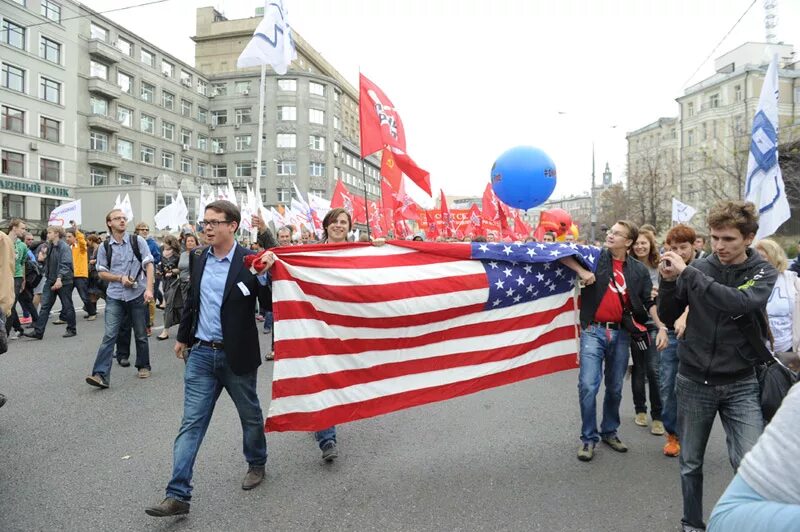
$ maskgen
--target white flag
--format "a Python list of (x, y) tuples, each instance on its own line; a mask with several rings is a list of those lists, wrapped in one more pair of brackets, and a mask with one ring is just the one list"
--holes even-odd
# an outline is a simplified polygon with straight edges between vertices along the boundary
[(82, 222), (82, 215), (81, 200), (80, 199), (63, 204), (53, 209), (49, 216), (48, 225), (54, 225), (64, 227), (68, 225), (70, 221), (74, 221), (79, 226)]
[(759, 228), (755, 238), (761, 239), (772, 235), (790, 216), (790, 209), (780, 168), (778, 164), (778, 103), (779, 93), (778, 86), (777, 55), (774, 55), (767, 70), (761, 92), (758, 107), (753, 120), (752, 134), (745, 187), (745, 196), (747, 200), (753, 202), (759, 210)]
[(123, 211), (126, 217), (128, 223), (131, 223), (134, 219), (134, 217), (131, 202), (127, 192), (124, 198), (117, 208)]
[(679, 223), (688, 223), (696, 213), (698, 211), (693, 207), (683, 203), (676, 198), (672, 198), (672, 221)]
[(184, 224), (188, 223), (188, 215), (189, 211), (184, 199), (180, 190), (178, 190), (177, 197), (172, 201), (176, 206), (174, 213), (175, 218), (174, 219), (175, 225), (171, 228), (178, 229)]
[(168, 205), (159, 210), (154, 217), (154, 225), (159, 231), (168, 227), (174, 229), (173, 223), (174, 213), (176, 206), (174, 201)]
[(283, 0), (269, 1), (265, 9), (264, 17), (257, 27), (252, 38), (238, 58), (237, 67), (241, 68), (265, 65), (271, 65), (277, 74), (285, 74), (291, 61), (297, 57), (290, 26), (288, 22), (288, 13)]

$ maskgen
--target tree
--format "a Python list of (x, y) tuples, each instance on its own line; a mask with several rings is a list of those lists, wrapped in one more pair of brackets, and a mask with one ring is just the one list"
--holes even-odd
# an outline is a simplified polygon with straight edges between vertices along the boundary
[(651, 145), (630, 155), (630, 159), (628, 171), (628, 199), (629, 215), (632, 221), (640, 225), (649, 223), (659, 231), (669, 226), (671, 217), (671, 200), (679, 170), (674, 151), (655, 145)]
[(598, 213), (598, 224), (596, 234), (596, 238), (601, 238), (600, 233), (602, 226), (610, 227), (618, 220), (627, 218), (628, 214), (626, 192), (622, 183), (615, 183), (601, 193), (599, 198)]

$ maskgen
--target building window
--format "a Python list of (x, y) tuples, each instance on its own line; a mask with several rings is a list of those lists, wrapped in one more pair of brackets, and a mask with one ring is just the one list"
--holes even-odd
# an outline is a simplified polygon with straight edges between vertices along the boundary
[(133, 142), (127, 140), (119, 139), (117, 141), (117, 152), (122, 159), (131, 160), (133, 159)]
[(241, 95), (245, 95), (249, 94), (250, 88), (250, 81), (236, 81), (235, 84), (235, 92)]
[[(14, 218), (25, 218), (25, 197), (20, 195), (8, 194), (3, 194), (2, 206), (3, 218), (7, 219)], [(49, 211), (47, 215), (49, 219)]]
[(42, 36), (40, 38), (40, 57), (50, 62), (57, 64), (61, 64), (61, 44), (46, 37)]
[(337, 155), (340, 153), (340, 146), (341, 146), (340, 142), (336, 141), (334, 141), (333, 148), (333, 152), (336, 156)]
[(134, 176), (130, 174), (118, 173), (117, 180), (118, 184), (121, 185), (132, 185), (134, 182)]
[(90, 39), (98, 39), (102, 41), (106, 41), (108, 34), (107, 30), (103, 27), (96, 24), (92, 22), (90, 25)]
[(340, 130), (341, 126), (340, 118), (338, 116), (334, 115), (333, 120), (334, 129), (336, 130)]
[(155, 56), (153, 53), (142, 48), (140, 51), (140, 61), (145, 64), (151, 67), (155, 67)]
[(40, 204), (40, 220), (49, 220), (50, 213), (57, 207), (61, 204), (60, 200), (48, 198), (42, 198)]
[(40, 161), (40, 178), (42, 181), (55, 182), (60, 182), (61, 180), (60, 174), (61, 162), (49, 159), (41, 158)]
[(99, 168), (90, 166), (90, 182), (91, 186), (104, 186), (108, 185), (108, 172), (104, 169)]
[(150, 103), (154, 103), (155, 88), (153, 85), (143, 81), (141, 84), (141, 99), (145, 101)]
[(181, 144), (188, 146), (191, 146), (192, 142), (191, 135), (192, 131), (187, 129), (183, 128), (181, 130)]
[(181, 70), (180, 78), (182, 83), (186, 86), (188, 87), (192, 87), (192, 81), (193, 79), (191, 74), (183, 70)]
[(192, 170), (191, 168), (192, 164), (191, 159), (186, 157), (181, 157), (180, 164), (181, 166), (180, 171), (184, 173), (190, 174)]
[(108, 76), (108, 66), (98, 61), (90, 60), (90, 77), (98, 77), (107, 80)]
[(325, 96), (325, 86), (322, 84), (314, 82), (309, 82), (309, 93), (312, 95)]
[(189, 100), (181, 99), (181, 115), (187, 117), (191, 117), (192, 113), (192, 104)]
[(0, 40), (4, 43), (16, 48), (24, 50), (26, 42), (25, 38), (26, 30), (23, 26), (17, 24), (7, 19), (3, 19), (0, 34)]
[(693, 102), (688, 102), (687, 105), (687, 113), (688, 117), (690, 117), (694, 116), (694, 106)]
[(288, 161), (282, 160), (284, 161), (277, 161), (277, 175), (296, 175), (296, 161)]
[(164, 151), (162, 149), (162, 167), (166, 169), (174, 169), (174, 154), (170, 152)]
[(170, 193), (164, 193), (160, 194), (157, 194), (156, 201), (157, 199), (156, 210), (160, 210), (164, 208), (168, 205), (172, 203), (174, 199), (173, 195)]
[(155, 150), (154, 148), (147, 146), (141, 146), (140, 151), (140, 161), (145, 164), (150, 164), (150, 165), (154, 164)]
[(212, 86), (212, 96), (227, 96), (227, 85), (224, 83), (213, 83)]
[(689, 130), (688, 132), (687, 130), (687, 146), (692, 146), (694, 143), (694, 132), (693, 130)]
[(227, 110), (216, 110), (211, 112), (211, 124), (215, 126), (227, 124)]
[(58, 104), (61, 100), (61, 83), (47, 78), (42, 77), (40, 86), (42, 99), (49, 102)]
[(174, 94), (170, 93), (166, 91), (162, 91), (162, 106), (169, 110), (174, 110), (174, 102), (175, 98)]
[(239, 178), (246, 177), (252, 177), (252, 163), (248, 161), (249, 162), (235, 162), (235, 176)]
[(4, 63), (2, 66), (2, 86), (6, 88), (20, 92), (24, 92), (25, 84), (25, 72), (23, 69)]
[(322, 177), (325, 175), (325, 164), (317, 162), (309, 162), (309, 176)]
[(108, 114), (108, 107), (109, 103), (108, 100), (99, 97), (92, 95), (94, 96), (90, 96), (90, 109), (92, 113), (96, 115), (107, 116)]
[(334, 101), (336, 102), (340, 102), (341, 96), (341, 92), (335, 89), (334, 90)]
[(296, 106), (279, 106), (278, 109), (278, 116), (279, 120), (288, 121), (292, 121), (296, 120)]
[(46, 117), (40, 117), (40, 137), (43, 139), (54, 142), (60, 142), (60, 122), (56, 120)]
[(198, 80), (197, 85), (197, 92), (202, 95), (207, 96), (208, 90), (208, 86), (207, 82), (200, 80)]
[(25, 112), (21, 110), (4, 105), (2, 107), (2, 130), (11, 131), (19, 133), (24, 133), (24, 128)]
[(13, 152), (3, 150), (1, 154), (2, 162), (2, 174), (17, 177), (24, 177), (24, 154)]
[(208, 177), (208, 167), (207, 163), (203, 162), (198, 162), (197, 165), (197, 173), (198, 177), (200, 177), (204, 178)]
[(123, 92), (128, 94), (132, 94), (133, 88), (133, 79), (130, 75), (117, 71), (117, 84)]
[(239, 135), (235, 137), (235, 151), (242, 151), (251, 149), (252, 139), (252, 135)]
[(133, 55), (133, 43), (123, 38), (118, 37), (116, 44), (117, 49), (127, 56), (132, 57)]
[(281, 91), (289, 91), (294, 92), (296, 91), (297, 81), (294, 79), (278, 79), (278, 89)]
[(277, 199), (278, 203), (289, 203), (291, 200), (291, 193), (290, 189), (282, 188), (277, 188)]
[(743, 98), (743, 94), (741, 85), (736, 85), (734, 88), (734, 93), (735, 97), (734, 98), (736, 102), (740, 102)]
[(208, 147), (208, 137), (204, 135), (200, 134), (198, 134), (197, 139), (197, 149), (203, 151), (207, 151)]
[(215, 152), (223, 151), (227, 148), (225, 136), (220, 138), (212, 138), (212, 151)]
[(277, 135), (277, 148), (296, 148), (296, 134), (291, 134), (282, 133)]
[(226, 164), (212, 164), (212, 178), (227, 178), (227, 168)]
[(162, 60), (162, 64), (161, 68), (162, 74), (166, 77), (172, 78), (174, 74), (174, 65), (166, 60)]
[(709, 100), (710, 108), (718, 108), (720, 104), (720, 96), (718, 93), (716, 94), (711, 95)]
[(121, 124), (127, 127), (132, 127), (133, 110), (118, 104), (117, 107), (117, 121)]
[(208, 113), (207, 109), (206, 109), (202, 107), (198, 107), (198, 114), (197, 118), (199, 122), (203, 123), (207, 123), (207, 117)]
[(313, 109), (309, 109), (309, 122), (315, 124), (324, 124), (324, 110)]
[(311, 135), (310, 138), (310, 148), (314, 150), (324, 151), (325, 147), (325, 137), (321, 136)]
[(108, 138), (107, 134), (95, 131), (90, 131), (90, 149), (96, 151), (101, 151), (103, 152), (107, 151), (108, 145)]
[(55, 22), (60, 23), (61, 21), (61, 6), (51, 0), (41, 0), (41, 9), (40, 14), (46, 18)]
[(140, 127), (141, 131), (147, 133), (154, 134), (155, 122), (155, 118), (151, 116), (142, 114), (140, 120)]
[(319, 197), (323, 197), (327, 195), (327, 191), (324, 189), (313, 189), (313, 188), (309, 190), (309, 194), (313, 194)]
[(245, 123), (251, 123), (251, 110), (248, 106), (248, 108), (239, 108), (235, 109), (235, 117), (236, 123), (240, 124)]

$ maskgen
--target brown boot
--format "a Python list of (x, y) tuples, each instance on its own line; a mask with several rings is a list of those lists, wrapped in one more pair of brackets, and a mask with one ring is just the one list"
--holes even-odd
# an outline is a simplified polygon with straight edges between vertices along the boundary
[(242, 485), (242, 490), (250, 490), (254, 488), (260, 484), (263, 480), (265, 475), (265, 466), (250, 466), (243, 480)]
[(181, 501), (171, 497), (166, 497), (159, 505), (146, 508), (145, 510), (146, 514), (156, 517), (162, 517), (182, 515), (188, 514), (190, 509), (190, 503)]

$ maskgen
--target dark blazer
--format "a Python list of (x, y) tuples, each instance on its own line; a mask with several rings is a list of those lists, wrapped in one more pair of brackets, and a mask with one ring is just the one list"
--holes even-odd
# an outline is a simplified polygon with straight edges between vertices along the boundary
[[(221, 320), (224, 348), (229, 366), (235, 374), (242, 375), (256, 370), (261, 363), (258, 333), (255, 318), (255, 306), (260, 284), (256, 276), (244, 267), (244, 256), (254, 253), (237, 244), (235, 249), (225, 285), (221, 309)], [(205, 310), (200, 310), (200, 292), (201, 282), (208, 256), (209, 246), (194, 249), (190, 255), (190, 284), (178, 331), (177, 340), (191, 346), (197, 341), (195, 337), (200, 312)], [(237, 284), (242, 282), (250, 294), (245, 296)]]

